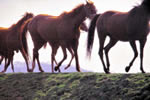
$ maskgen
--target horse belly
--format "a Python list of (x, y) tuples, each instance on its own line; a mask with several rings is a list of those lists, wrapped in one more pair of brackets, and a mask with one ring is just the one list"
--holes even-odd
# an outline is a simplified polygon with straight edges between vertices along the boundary
[(49, 40), (53, 40), (57, 39), (57, 33), (55, 29), (53, 28), (55, 27), (45, 27), (43, 28), (42, 28), (38, 31), (40, 35), (44, 40), (48, 41)]

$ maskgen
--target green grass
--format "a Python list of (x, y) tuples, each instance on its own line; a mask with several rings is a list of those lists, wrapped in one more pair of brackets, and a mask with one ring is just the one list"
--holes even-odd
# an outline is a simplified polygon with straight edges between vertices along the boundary
[(16, 100), (18, 97), (23, 99), (24, 100), (113, 100), (125, 100), (135, 100), (139, 99), (144, 100), (149, 100), (150, 98), (150, 74), (139, 74), (141, 73), (135, 74), (115, 74), (93, 73), (61, 73), (57, 74), (45, 73), (17, 73), (13, 74), (0, 74), (0, 96), (1, 100)]

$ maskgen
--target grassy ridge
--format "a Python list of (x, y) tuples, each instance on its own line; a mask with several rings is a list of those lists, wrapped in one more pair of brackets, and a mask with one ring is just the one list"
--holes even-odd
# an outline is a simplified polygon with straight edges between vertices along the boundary
[(60, 74), (40, 73), (18, 73), (16, 74), (0, 74), (0, 100), (150, 100), (150, 74), (109, 74), (109, 75), (101, 73), (64, 73)]

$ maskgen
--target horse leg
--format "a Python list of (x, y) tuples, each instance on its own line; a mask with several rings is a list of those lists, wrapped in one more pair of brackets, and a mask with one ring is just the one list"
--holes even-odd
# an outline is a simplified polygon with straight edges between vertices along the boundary
[(32, 68), (32, 73), (35, 67), (35, 61), (36, 59), (39, 67), (39, 70), (42, 72), (44, 72), (41, 66), (39, 59), (39, 53), (38, 52), (41, 47), (47, 42), (41, 39), (42, 38), (38, 38), (33, 41), (34, 45), (33, 51), (33, 55)]
[(33, 49), (33, 54), (32, 67), (32, 73), (35, 67), (35, 56), (34, 51)]
[(110, 40), (110, 41), (104, 49), (105, 51), (106, 58), (107, 66), (107, 70), (109, 71), (110, 64), (108, 54), (109, 50), (117, 43), (117, 40), (111, 39)]
[(4, 70), (1, 72), (4, 73), (6, 68), (5, 68), (7, 64), (7, 58), (3, 56), (5, 59), (5, 61)]
[(13, 60), (13, 55), (11, 58), (11, 66), (14, 73), (14, 69)]
[(44, 72), (41, 66), (39, 59), (39, 53), (37, 51), (36, 57), (39, 68), (40, 71), (43, 72)]
[[(53, 61), (54, 61), (57, 66), (58, 64), (55, 58), (57, 51), (59, 47), (58, 45), (55, 45), (52, 52), (53, 56)], [(58, 69), (59, 72), (62, 72), (60, 71), (62, 70)]]
[[(3, 69), (2, 73), (6, 72), (7, 69), (10, 64), (10, 58), (8, 58), (5, 57), (5, 62), (4, 71)], [(8, 63), (7, 60), (7, 59), (8, 59)]]
[(75, 58), (76, 64), (76, 70), (79, 72), (81, 72), (79, 63), (78, 56), (78, 51), (77, 53), (78, 45), (78, 39), (76, 42), (74, 39), (75, 43), (74, 45), (73, 43), (73, 49)]
[[(55, 56), (57, 52), (57, 49), (60, 47), (56, 44), (58, 43), (53, 43), (49, 42), (49, 46), (50, 45), (52, 50), (51, 57), (51, 70), (53, 74), (54, 72), (54, 61), (56, 64), (57, 66), (57, 60), (56, 62)], [(60, 71), (60, 70), (59, 69), (59, 71)]]
[(147, 40), (146, 39), (138, 41), (140, 42), (140, 58), (141, 60), (140, 65), (140, 69), (142, 73), (146, 73), (145, 72), (143, 68), (143, 57), (144, 47)]
[(74, 57), (74, 52), (73, 54), (72, 48), (68, 47), (68, 49), (72, 57), (68, 65), (66, 65), (68, 66), (64, 68), (66, 69), (70, 66), (72, 61)]
[(33, 71), (29, 69), (28, 58), (27, 59), (26, 55), (23, 50), (20, 50), (22, 55), (25, 60), (27, 66), (27, 70), (28, 72), (32, 72)]
[(54, 61), (57, 66), (58, 64), (56, 60), (54, 56)]
[(133, 64), (133, 63), (137, 57), (138, 55), (137, 49), (135, 41), (130, 41), (130, 44), (134, 52), (134, 56), (132, 60), (129, 65), (129, 67), (128, 65), (125, 69), (126, 72), (128, 72)]
[(59, 68), (64, 61), (66, 58), (67, 60), (67, 56), (66, 49), (63, 45), (62, 49), (64, 56), (63, 58), (58, 64), (55, 68), (55, 71), (59, 70)]
[(42, 72), (44, 72), (41, 66), (39, 59), (39, 55), (38, 50), (40, 49), (34, 48), (33, 51), (33, 56), (32, 69), (32, 73), (35, 67), (35, 61), (36, 59), (39, 67), (39, 70)]
[(99, 43), (100, 41), (99, 45), (100, 43), (99, 54), (100, 58), (103, 65), (103, 70), (104, 68), (105, 73), (109, 73), (109, 71), (108, 71), (104, 62), (103, 55), (103, 51), (105, 39), (107, 37), (103, 37), (103, 39), (101, 35), (100, 39)]
[(51, 70), (53, 74), (54, 72), (54, 62), (53, 64), (54, 58), (53, 50), (52, 48), (51, 60)]

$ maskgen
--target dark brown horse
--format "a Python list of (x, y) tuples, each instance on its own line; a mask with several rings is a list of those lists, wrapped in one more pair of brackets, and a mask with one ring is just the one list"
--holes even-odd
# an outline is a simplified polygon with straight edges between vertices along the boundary
[[(109, 50), (119, 41), (123, 41), (124, 42), (128, 41), (130, 44), (134, 52), (134, 56), (132, 60), (129, 65), (129, 66), (126, 67), (126, 72), (128, 72), (133, 64), (133, 63), (138, 55), (137, 49), (135, 41), (138, 40), (140, 44), (140, 60), (141, 58), (140, 64), (140, 68), (142, 73), (146, 73), (145, 72), (143, 69), (143, 54), (144, 48), (147, 38), (147, 36), (149, 32), (149, 28), (150, 10), (150, 0), (143, 0), (142, 4), (138, 6), (135, 7), (128, 12), (124, 13), (125, 12), (108, 11), (100, 15), (96, 15), (92, 21), (89, 29), (88, 40), (87, 49), (89, 56), (91, 53), (94, 37), (94, 33), (95, 27), (96, 25), (98, 33), (100, 47), (99, 50), (99, 55), (103, 65), (104, 71), (107, 73), (109, 73), (109, 66), (110, 66), (108, 54)], [(110, 40), (108, 44), (104, 48), (104, 43), (107, 35), (108, 36), (110, 37)], [(107, 65), (107, 69), (106, 66), (103, 59), (103, 49), (105, 52)]]
[(38, 51), (44, 44), (48, 42), (51, 45), (52, 49), (51, 61), (52, 69), (52, 73), (53, 71), (53, 63), (56, 52), (59, 46), (61, 46), (65, 56), (63, 58), (56, 68), (54, 69), (59, 69), (59, 67), (61, 64), (66, 58), (66, 49), (68, 44), (72, 46), (71, 47), (74, 52), (76, 63), (76, 67), (77, 71), (80, 71), (80, 67), (79, 65), (77, 49), (78, 49), (78, 41), (80, 34), (79, 27), (81, 24), (86, 18), (86, 17), (90, 17), (97, 13), (94, 5), (92, 1), (89, 2), (88, 0), (86, 4), (82, 4), (78, 6), (71, 11), (69, 12), (65, 12), (58, 16), (45, 15), (41, 14), (36, 16), (31, 20), (27, 26), (27, 28), (29, 31), (31, 35), (33, 42), (34, 46), (33, 53), (33, 58), (32, 69), (34, 69), (35, 65), (35, 61), (36, 59), (39, 66), (39, 70), (42, 72), (43, 72), (39, 60), (39, 55)]
[[(71, 55), (71, 60), (69, 61), (69, 64), (64, 68), (67, 69), (68, 67), (70, 67), (72, 61), (75, 55), (73, 49), (72, 49), (72, 44), (71, 43), (66, 42), (67, 43), (65, 47), (60, 45), (63, 51), (64, 48), (65, 50), (68, 49), (69, 52), (70, 52)], [(80, 28), (80, 30), (82, 30), (86, 32), (88, 31), (88, 27), (86, 25), (85, 22), (81, 23), (80, 27), (79, 28)], [(58, 64), (56, 63), (57, 66), (55, 67), (55, 70), (57, 71), (60, 65), (60, 67), (64, 60), (58, 63)], [(66, 56), (67, 59), (67, 54), (65, 54), (66, 51), (62, 53), (64, 53), (64, 58)], [(54, 57), (54, 59), (56, 58)], [(56, 59), (55, 62), (56, 62)], [(57, 50), (56, 51), (57, 52)], [(60, 64), (58, 65), (58, 64)], [(56, 55), (56, 54), (55, 54)], [(59, 71), (60, 71), (60, 70)]]
[[(60, 62), (59, 63), (57, 63), (56, 58), (55, 60), (55, 56), (59, 47), (61, 46), (62, 50), (64, 49), (68, 49), (69, 53), (70, 51), (71, 57), (71, 61), (70, 59), (69, 63), (65, 68), (66, 70), (69, 66), (70, 67), (72, 61), (74, 57), (74, 51), (73, 51), (71, 46), (68, 42), (66, 45), (66, 47), (62, 46), (60, 45), (62, 44), (60, 44), (56, 46), (51, 48), (56, 48), (55, 51), (56, 52), (52, 52), (53, 54), (51, 55), (54, 55), (53, 63), (54, 61), (55, 63), (58, 67), (58, 64), (59, 64), (60, 67), (61, 65), (62, 64), (64, 60)], [(82, 24), (81, 22), (80, 28), (79, 26), (80, 30), (82, 30), (86, 32), (88, 31), (88, 27), (86, 25), (84, 21)], [(58, 70), (60, 73), (61, 71), (60, 70), (61, 69), (56, 69), (56, 72)], [(64, 57), (67, 56), (67, 54), (64, 54)], [(47, 45), (44, 45), (44, 49), (46, 46)], [(65, 50), (65, 52), (66, 52), (66, 51)], [(64, 53), (64, 52), (63, 51), (63, 53)], [(66, 58), (67, 58), (68, 57), (66, 57)]]
[[(73, 52), (72, 47), (73, 46), (69, 45), (69, 42), (67, 46), (68, 47), (66, 47), (70, 53), (71, 55), (71, 59), (69, 63), (65, 68), (65, 69), (69, 68), (74, 57), (74, 50)], [(81, 22), (80, 29), (81, 30), (82, 30), (86, 32), (88, 31), (88, 28), (84, 22), (82, 24)]]
[[(55, 63), (57, 66), (61, 66), (61, 65), (63, 63), (64, 60), (58, 63), (57, 62), (55, 58), (55, 55), (56, 55), (57, 51), (60, 45), (63, 51), (63, 49), (68, 49), (69, 52), (70, 52), (71, 55), (71, 60), (69, 61), (69, 64), (65, 67), (66, 70), (68, 67), (70, 67), (71, 63), (74, 57), (74, 51), (72, 50), (72, 47), (71, 44), (68, 43), (66, 44), (66, 47), (63, 46), (61, 46), (61, 44), (60, 44), (55, 47), (56, 49), (55, 49), (55, 52), (51, 52), (56, 54), (51, 54), (54, 55), (54, 59), (53, 59), (53, 62), (55, 62)], [(82, 30), (86, 32), (88, 31), (88, 27), (86, 25), (85, 22), (81, 23), (81, 24), (79, 28), (80, 28), (80, 30)], [(60, 73), (60, 69), (57, 69), (57, 67), (56, 67), (56, 71), (59, 70)], [(64, 54), (64, 57), (67, 56), (67, 54)], [(65, 52), (66, 52), (66, 51)], [(63, 52), (64, 53), (64, 52)], [(66, 57), (67, 58), (67, 57)], [(59, 64), (59, 65), (58, 65)]]
[(29, 13), (26, 13), (17, 23), (12, 25), (11, 27), (7, 28), (2, 28), (1, 26), (0, 31), (0, 54), (3, 58), (4, 56), (6, 61), (7, 59), (9, 60), (4, 62), (6, 62), (5, 65), (4, 70), (1, 72), (5, 72), (7, 69), (10, 63), (10, 61), (13, 66), (13, 61), (14, 51), (19, 52), (17, 51), (21, 51), (21, 53), (23, 56), (26, 62), (27, 66), (27, 71), (30, 72), (31, 70), (29, 69), (28, 62), (28, 48), (26, 39), (26, 35), (24, 34), (22, 34), (22, 28), (24, 28), (24, 23), (29, 19), (33, 17), (33, 14)]

